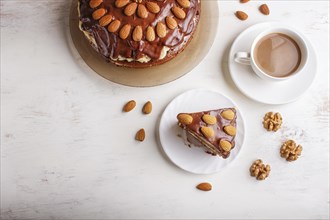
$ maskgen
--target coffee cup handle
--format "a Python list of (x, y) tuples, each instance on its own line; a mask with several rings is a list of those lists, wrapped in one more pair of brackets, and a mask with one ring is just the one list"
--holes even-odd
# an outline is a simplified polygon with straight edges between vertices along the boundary
[(237, 52), (234, 56), (234, 58), (235, 62), (245, 65), (251, 65), (251, 58), (250, 53), (246, 52)]

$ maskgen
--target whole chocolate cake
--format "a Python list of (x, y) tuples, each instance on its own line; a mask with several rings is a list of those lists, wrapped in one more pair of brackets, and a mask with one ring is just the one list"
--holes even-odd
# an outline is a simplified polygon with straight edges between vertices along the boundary
[(200, 18), (201, 8), (201, 0), (78, 0), (79, 27), (95, 50), (107, 60), (119, 66), (134, 67), (147, 67), (161, 64), (170, 60), (177, 56), (188, 45), (194, 34)]

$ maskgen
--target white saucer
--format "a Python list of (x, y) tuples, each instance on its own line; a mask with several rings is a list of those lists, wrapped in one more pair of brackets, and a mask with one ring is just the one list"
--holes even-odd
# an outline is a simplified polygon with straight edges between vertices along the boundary
[[(171, 161), (184, 170), (197, 174), (208, 174), (221, 171), (237, 157), (243, 145), (245, 133), (245, 128), (242, 116), (236, 104), (227, 97), (217, 92), (201, 89), (194, 89), (186, 92), (180, 95), (170, 102), (164, 111), (160, 121), (159, 130), (159, 134), (160, 142), (166, 154)], [(226, 160), (218, 156), (213, 156), (204, 152), (203, 148), (193, 147), (189, 148), (184, 142), (183, 138), (178, 136), (182, 134), (182, 129), (178, 127), (176, 117), (178, 113), (185, 112), (196, 112), (221, 108), (225, 108), (228, 107), (235, 107), (237, 111), (237, 133), (235, 139), (236, 144), (230, 155)]]
[(233, 80), (236, 85), (241, 92), (250, 98), (256, 101), (267, 104), (285, 104), (297, 100), (311, 85), (316, 75), (317, 69), (317, 63), (316, 54), (310, 42), (304, 36), (304, 40), (307, 42), (309, 53), (309, 59), (303, 72), (300, 74), (282, 82), (270, 82), (260, 78), (255, 74), (250, 66), (247, 66), (236, 63), (233, 58), (236, 52), (245, 51), (249, 51), (255, 37), (261, 32), (267, 28), (272, 27), (287, 27), (286, 25), (275, 22), (268, 22), (266, 23), (259, 23), (248, 28), (239, 35), (235, 40), (230, 50), (228, 64), (230, 73)]

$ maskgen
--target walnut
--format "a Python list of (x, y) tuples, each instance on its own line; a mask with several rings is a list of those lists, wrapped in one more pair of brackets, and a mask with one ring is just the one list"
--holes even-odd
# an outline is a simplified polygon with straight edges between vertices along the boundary
[(257, 180), (264, 180), (267, 176), (268, 178), (271, 168), (270, 170), (270, 165), (264, 165), (261, 159), (257, 159), (259, 160), (254, 161), (250, 168), (250, 175), (254, 177), (256, 177)]
[(284, 142), (280, 150), (280, 153), (281, 157), (286, 158), (287, 161), (291, 162), (297, 160), (300, 155), (301, 155), (302, 149), (303, 149), (301, 145), (297, 145), (294, 140), (289, 140), (285, 142)]
[(265, 114), (263, 124), (265, 129), (267, 129), (269, 131), (273, 131), (275, 132), (281, 127), (282, 123), (282, 117), (280, 113), (269, 112)]

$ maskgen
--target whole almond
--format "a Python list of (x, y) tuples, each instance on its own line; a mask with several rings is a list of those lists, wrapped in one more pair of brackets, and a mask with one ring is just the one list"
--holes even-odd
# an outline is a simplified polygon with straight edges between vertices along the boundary
[(186, 13), (180, 8), (176, 6), (173, 6), (171, 10), (172, 12), (175, 16), (176, 17), (179, 19), (183, 20), (186, 16)]
[(210, 183), (204, 182), (199, 184), (195, 187), (198, 189), (204, 191), (208, 191), (212, 190), (212, 185)]
[(125, 7), (124, 11), (125, 15), (130, 16), (131, 16), (136, 12), (137, 6), (138, 6), (136, 2), (133, 2), (129, 4)]
[(142, 112), (145, 114), (150, 114), (152, 111), (152, 104), (149, 100), (148, 103), (147, 101), (143, 107)]
[(104, 8), (100, 8), (96, 10), (95, 10), (92, 15), (92, 16), (94, 20), (98, 20), (105, 15), (106, 11)]
[(125, 104), (123, 108), (124, 113), (125, 112), (129, 112), (135, 108), (136, 104), (137, 103), (133, 100), (131, 100)]
[(148, 12), (145, 6), (141, 4), (139, 4), (138, 7), (137, 11), (137, 15), (141, 18), (147, 18), (148, 16)]
[(143, 140), (144, 142), (145, 136), (145, 131), (142, 127), (140, 130), (139, 129), (135, 136), (135, 139), (142, 142)]
[(155, 33), (154, 29), (150, 26), (148, 26), (146, 32), (146, 37), (147, 41), (151, 42), (155, 40)]
[(260, 12), (265, 15), (269, 15), (270, 13), (270, 12), (269, 8), (267, 4), (262, 4), (259, 8)]
[(111, 21), (113, 17), (112, 15), (107, 15), (103, 16), (99, 21), (99, 24), (104, 27), (105, 26), (107, 26)]
[(177, 0), (178, 4), (182, 7), (185, 8), (189, 8), (190, 6), (190, 1), (188, 0)]
[(116, 7), (120, 8), (125, 6), (131, 1), (129, 0), (116, 0), (115, 5)]
[(207, 124), (209, 125), (213, 125), (216, 124), (217, 120), (216, 117), (208, 114), (206, 114), (202, 116), (202, 120)]
[(192, 123), (193, 121), (193, 120), (192, 116), (191, 116), (187, 114), (179, 114), (177, 117), (178, 121), (183, 124), (186, 125), (188, 125)]
[(131, 25), (129, 24), (125, 24), (127, 25), (124, 25), (121, 29), (119, 33), (119, 37), (124, 40), (129, 36), (131, 28)]
[(103, 1), (101, 0), (92, 0), (89, 2), (89, 6), (94, 9), (95, 8), (99, 6)]
[(108, 27), (108, 31), (112, 33), (117, 31), (119, 29), (121, 22), (119, 20), (115, 20), (113, 21), (112, 21)]
[(167, 16), (165, 20), (166, 22), (167, 27), (172, 30), (176, 28), (178, 24), (177, 23), (175, 19), (173, 17)]
[(207, 138), (212, 138), (214, 135), (214, 130), (210, 127), (202, 127), (201, 130), (202, 134)]
[(220, 115), (224, 118), (228, 120), (233, 120), (235, 116), (235, 114), (231, 109), (227, 109), (227, 110), (221, 112)]
[(232, 146), (230, 142), (226, 140), (220, 140), (219, 144), (222, 149), (227, 152), (229, 152), (231, 150)]
[(245, 20), (249, 17), (248, 16), (245, 12), (241, 11), (236, 11), (236, 17), (241, 20)]
[(249, 2), (249, 0), (240, 0), (240, 3), (245, 3)]
[(133, 31), (132, 37), (134, 41), (137, 41), (135, 42), (141, 41), (141, 40), (143, 36), (142, 27), (140, 26), (136, 26)]
[(160, 10), (160, 8), (158, 4), (154, 2), (146, 2), (146, 6), (147, 8), (150, 12), (155, 14), (159, 12)]
[(158, 22), (156, 28), (156, 32), (158, 36), (158, 37), (163, 38), (166, 36), (166, 27), (164, 23), (160, 22)]
[(226, 133), (231, 136), (237, 135), (236, 134), (236, 128), (234, 126), (228, 125), (229, 126), (225, 126), (224, 129), (225, 133)]

